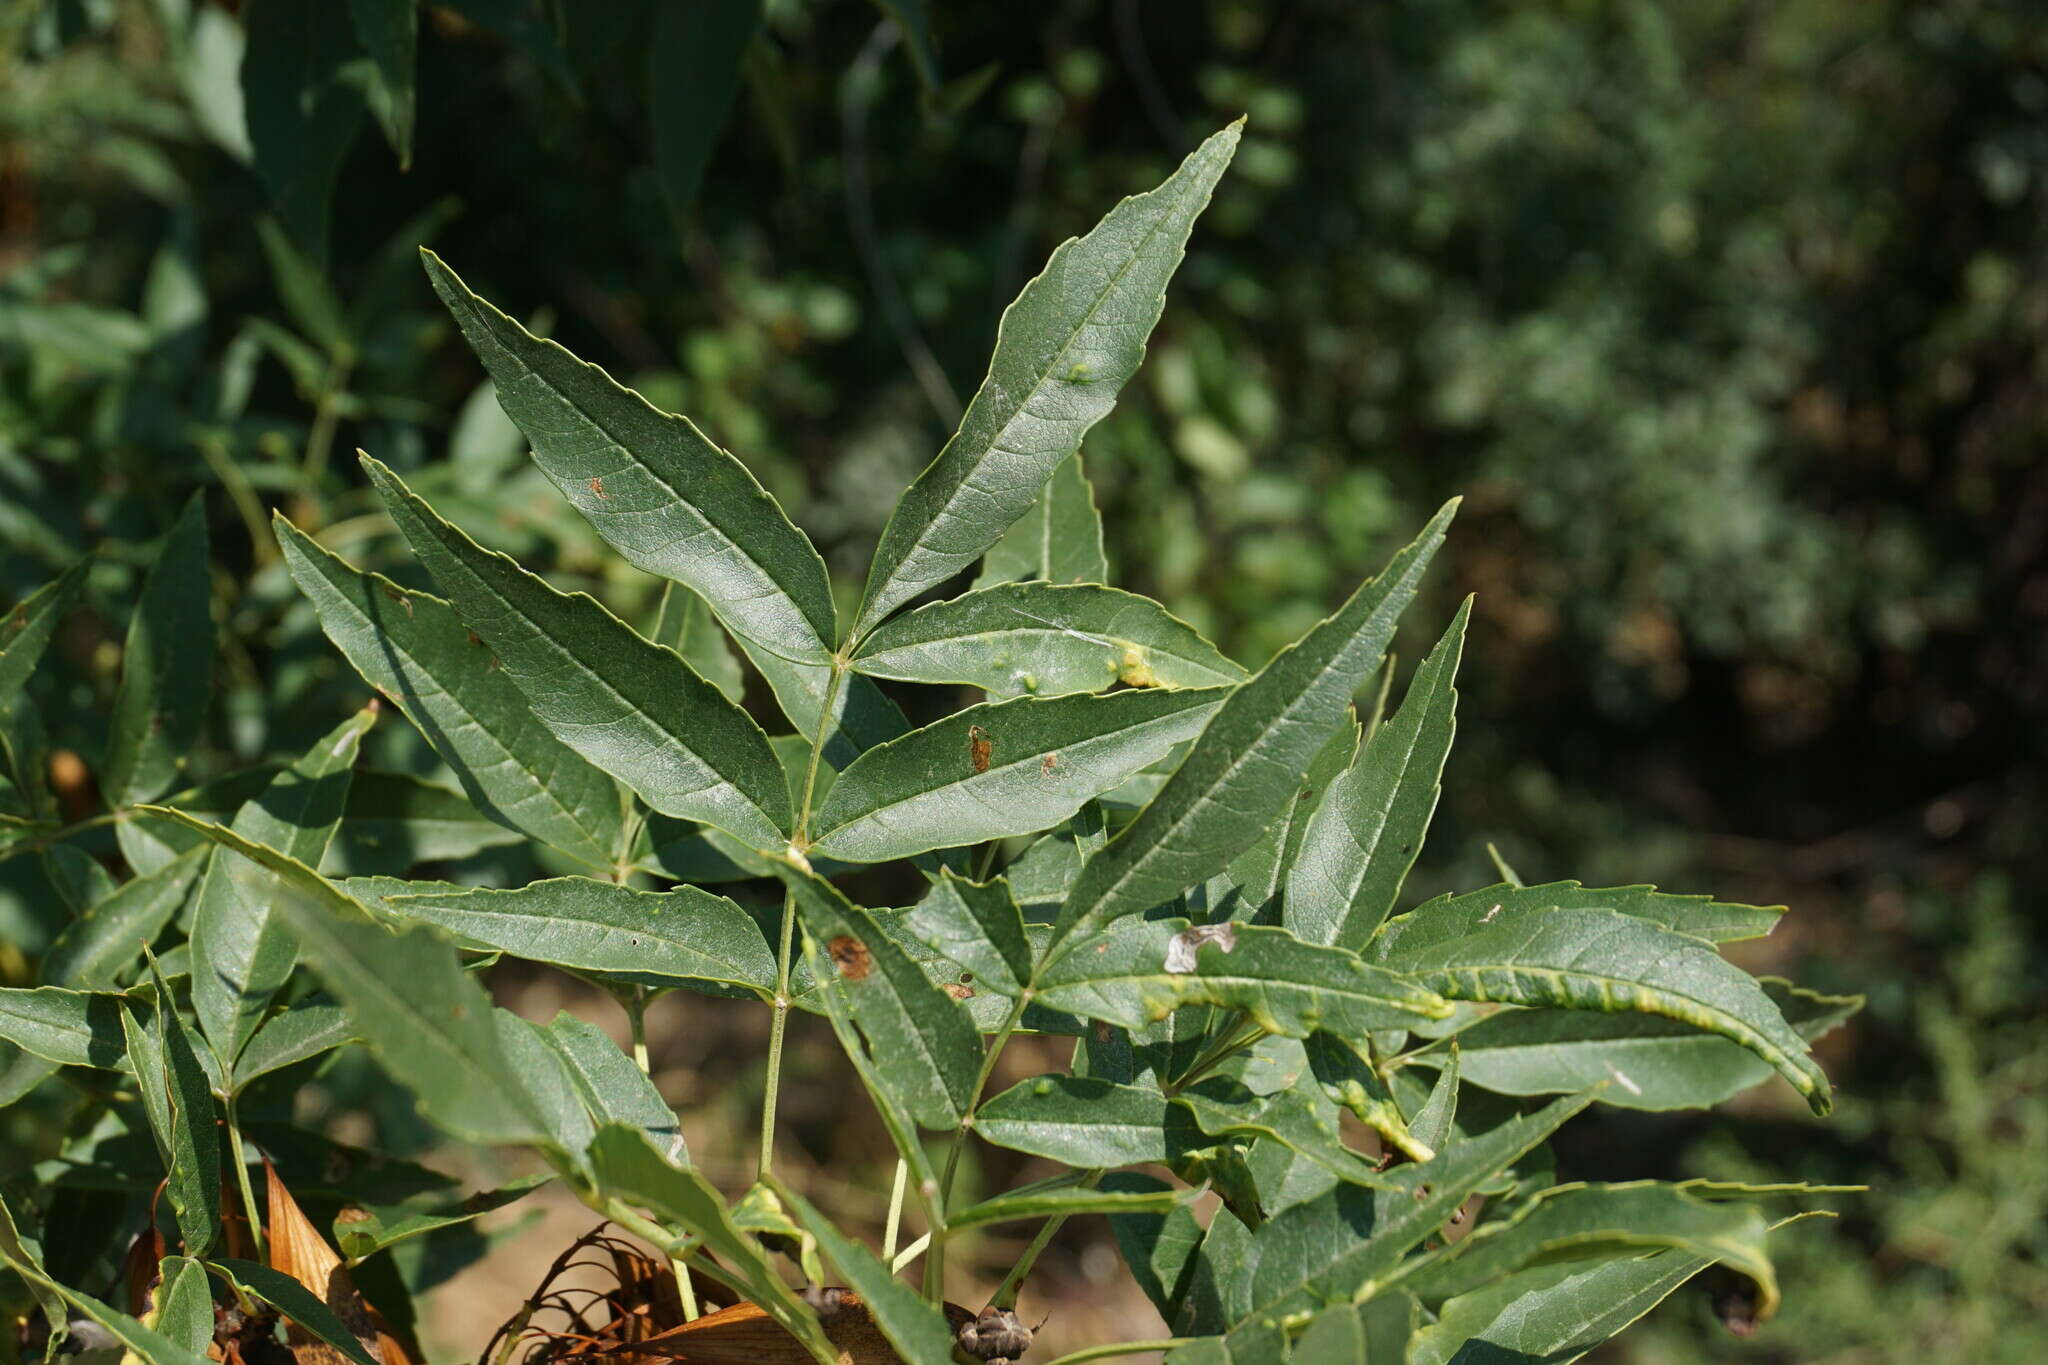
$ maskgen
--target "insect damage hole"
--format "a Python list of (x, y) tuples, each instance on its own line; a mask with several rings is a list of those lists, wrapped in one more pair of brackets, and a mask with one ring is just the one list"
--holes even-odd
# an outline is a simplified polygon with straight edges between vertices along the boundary
[(848, 980), (858, 981), (866, 978), (873, 969), (873, 960), (870, 950), (861, 940), (850, 935), (840, 935), (830, 940), (827, 946), (829, 954), (841, 976)]
[(1236, 943), (1236, 924), (1228, 922), (1220, 924), (1192, 926), (1173, 935), (1168, 943), (1164, 961), (1165, 972), (1176, 974), (1187, 974), (1195, 971), (1200, 947), (1205, 944), (1215, 944), (1225, 953), (1233, 951)]

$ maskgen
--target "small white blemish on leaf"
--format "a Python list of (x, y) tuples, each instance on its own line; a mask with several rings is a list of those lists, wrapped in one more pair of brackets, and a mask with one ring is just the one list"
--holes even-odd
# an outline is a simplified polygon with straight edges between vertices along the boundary
[(1641, 1097), (1644, 1093), (1641, 1087), (1623, 1072), (1610, 1063), (1605, 1063), (1605, 1068), (1614, 1079), (1625, 1089), (1637, 1097)]
[(1222, 924), (1193, 926), (1174, 935), (1169, 941), (1164, 961), (1164, 971), (1174, 974), (1187, 974), (1195, 971), (1199, 949), (1203, 944), (1214, 943), (1227, 953), (1234, 949), (1236, 940), (1236, 925), (1227, 922)]

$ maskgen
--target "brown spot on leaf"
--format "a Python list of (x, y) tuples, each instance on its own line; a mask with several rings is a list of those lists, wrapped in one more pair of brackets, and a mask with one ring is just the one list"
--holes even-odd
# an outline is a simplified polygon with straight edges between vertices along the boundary
[(949, 982), (942, 984), (942, 990), (954, 999), (963, 1001), (973, 998), (977, 994), (972, 987), (962, 984)]
[(599, 500), (607, 500), (607, 495), (604, 490), (602, 477), (594, 477), (589, 480), (588, 486), (591, 493)]
[(409, 597), (396, 589), (387, 585), (382, 588), (386, 596), (396, 603), (410, 616), (412, 612), (412, 604)]
[(970, 763), (974, 774), (984, 774), (989, 770), (992, 754), (992, 742), (986, 730), (976, 724), (969, 727), (969, 741)]
[(1041, 777), (1050, 778), (1054, 774), (1059, 762), (1057, 753), (1048, 753), (1042, 757), (1041, 766)]
[(858, 981), (866, 978), (873, 969), (873, 960), (870, 950), (861, 940), (850, 935), (840, 935), (830, 940), (827, 946), (829, 953), (842, 978)]

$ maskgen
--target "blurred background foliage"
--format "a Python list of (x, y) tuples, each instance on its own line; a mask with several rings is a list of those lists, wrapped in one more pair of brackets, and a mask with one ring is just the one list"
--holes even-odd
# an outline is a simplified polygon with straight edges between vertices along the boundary
[[(523, 0), (0, 0), (0, 601), (12, 602), (90, 549), (91, 586), (33, 687), (60, 805), (93, 780), (70, 755), (99, 752), (135, 585), (186, 498), (200, 491), (211, 523), (222, 667), (194, 781), (301, 747), (363, 698), (282, 574), (265, 521), (277, 506), (359, 563), (411, 573), (345, 456), (366, 447), (488, 540), (652, 623), (651, 582), (610, 561), (534, 470), (413, 260), (429, 243), (485, 295), (699, 423), (749, 463), (853, 585), (897, 491), (936, 451), (981, 374), (1001, 309), (1051, 248), (1242, 111), (1250, 130), (1173, 290), (1145, 371), (1087, 445), (1116, 581), (1154, 593), (1253, 665), (1324, 612), (1447, 494), (1468, 495), (1437, 603), (1479, 591), (1459, 747), (1417, 896), (1487, 880), (1487, 839), (1527, 876), (1662, 884), (1795, 908), (1749, 963), (1872, 1000), (1827, 1046), (1842, 1105), (1827, 1125), (1772, 1089), (1733, 1102), (1743, 1116), (1603, 1114), (1564, 1155), (1567, 1172), (1868, 1180), (1874, 1192), (1788, 1234), (1785, 1315), (1747, 1341), (1720, 1331), (1705, 1296), (1680, 1297), (1614, 1350), (1614, 1360), (2040, 1361), (2048, 1356), (2048, 978), (2041, 907), (2048, 607), (2048, 15), (2028, 0), (1498, 0), (1051, 0), (1027, 6)], [(36, 858), (0, 863), (0, 974), (13, 979), (66, 918)], [(794, 1106), (821, 1168), (876, 1159), (834, 1151), (834, 1105)], [(371, 744), (377, 766), (431, 772), (423, 744), (385, 724)], [(477, 881), (531, 875), (524, 853), (493, 849), (443, 871)], [(397, 1145), (424, 1140), (392, 1104), (336, 1080)], [(716, 1047), (690, 1045), (700, 1101), (722, 1104)]]

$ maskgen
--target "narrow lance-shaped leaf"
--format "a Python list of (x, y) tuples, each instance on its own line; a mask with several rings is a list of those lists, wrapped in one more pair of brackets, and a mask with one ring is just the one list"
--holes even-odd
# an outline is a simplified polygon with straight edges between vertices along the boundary
[(1324, 1027), (1350, 1037), (1450, 1014), (1450, 1005), (1433, 992), (1403, 975), (1370, 966), (1346, 950), (1301, 942), (1284, 928), (1231, 923), (1192, 926), (1184, 919), (1129, 921), (1096, 936), (1075, 941), (1069, 951), (1039, 972), (1037, 998), (1040, 1004), (1132, 1028), (1154, 1022), (1187, 1005), (1206, 1004), (1240, 1010), (1266, 1030), (1301, 1039)]
[(1062, 936), (1150, 908), (1209, 878), (1260, 837), (1297, 791), (1298, 781), (1381, 656), (1456, 510), (1454, 501), (1441, 508), (1417, 540), (1401, 551), (1378, 577), (1360, 587), (1338, 612), (1278, 655), (1225, 701), (1181, 764), (1135, 820), (1084, 866), (1059, 915)]
[[(193, 1007), (212, 1049), (226, 1070), (256, 1028), (274, 995), (287, 982), (297, 956), (291, 929), (273, 912), (278, 882), (276, 874), (256, 863), (215, 853), (200, 885), (192, 925)], [(269, 846), (308, 866), (317, 866), (342, 818), (355, 757), (376, 716), (373, 706), (358, 713), (317, 742), (236, 814), (232, 829), (247, 840)]]
[(463, 619), (488, 643), (536, 713), (566, 744), (634, 789), (651, 807), (667, 814), (712, 824), (758, 847), (778, 847), (786, 840), (792, 818), (782, 770), (759, 725), (670, 651), (646, 641), (586, 594), (562, 594), (503, 555), (486, 550), (437, 515), (385, 466), (364, 455), (364, 465), (413, 550), (449, 593)]
[(482, 813), (592, 866), (608, 868), (617, 854), (624, 807), (615, 781), (556, 738), (528, 706), (524, 695), (445, 601), (355, 569), (280, 517), (274, 524), (287, 567), (315, 609), (325, 633), (362, 676), (412, 721)]
[(1085, 236), (1062, 244), (1002, 317), (989, 376), (970, 404), (958, 432), (903, 495), (882, 534), (852, 636), (857, 642), (904, 602), (967, 568), (1034, 504), (1055, 468), (1076, 451), (1086, 430), (1110, 412), (1122, 387), (1142, 361), (1147, 337), (1163, 309), (1165, 286), (1180, 262), (1190, 230), (1238, 145), (1239, 125), (1234, 124), (1202, 143), (1167, 181), (1153, 191), (1126, 199)]
[(208, 1267), (241, 1292), (268, 1305), (354, 1365), (382, 1365), (379, 1360), (371, 1355), (334, 1310), (294, 1277), (265, 1265), (243, 1259), (225, 1258), (210, 1263)]
[(657, 181), (678, 232), (694, 222), (693, 206), (699, 186), (726, 120), (743, 71), (746, 52), (761, 24), (763, 0), (706, 0), (695, 4), (658, 6), (653, 12), (647, 51), (647, 103)]
[(214, 642), (204, 498), (195, 493), (174, 524), (146, 578), (126, 636), (120, 679), (112, 706), (103, 789), (109, 801), (118, 807), (155, 798), (173, 785), (196, 744), (213, 694)]
[(161, 1043), (162, 1074), (137, 1074), (137, 1085), (163, 1085), (168, 1099), (165, 1142), (170, 1154), (167, 1187), (187, 1255), (205, 1257), (219, 1234), (222, 1209), (221, 1184), (221, 1157), (217, 1110), (207, 1074), (200, 1063), (193, 1035), (178, 1014), (169, 988), (152, 960), (151, 974), (155, 989), (155, 1038)]
[(1415, 1161), (1429, 1161), (1435, 1154), (1433, 1147), (1417, 1138), (1411, 1131), (1383, 1077), (1350, 1042), (1329, 1031), (1315, 1032), (1306, 1041), (1306, 1054), (1316, 1080), (1329, 1100), (1343, 1107), (1377, 1133), (1383, 1142)]
[(539, 1032), (544, 1042), (559, 1055), (595, 1123), (618, 1123), (637, 1128), (656, 1144), (668, 1160), (686, 1164), (690, 1157), (675, 1113), (663, 1099), (648, 1075), (601, 1029), (564, 1011)]
[(1407, 1355), (1407, 1365), (1442, 1365), (1478, 1359), (1539, 1360), (1549, 1365), (1568, 1365), (1635, 1322), (1713, 1261), (1674, 1250), (1652, 1254), (1618, 1253), (1607, 1258), (1571, 1259), (1521, 1270), (1446, 1303), (1435, 1322), (1418, 1330)]
[(80, 987), (106, 986), (139, 957), (144, 946), (153, 943), (182, 904), (209, 856), (203, 848), (191, 849), (154, 870), (135, 877), (66, 926), (44, 954), (40, 969), (43, 980), (52, 984)]
[(320, 1055), (358, 1039), (354, 1022), (345, 1009), (330, 1003), (305, 1003), (275, 1014), (257, 1030), (235, 1061), (230, 1082), (231, 1093), (243, 1089), (263, 1075)]
[(1445, 1225), (1474, 1189), (1542, 1141), (1590, 1102), (1590, 1095), (1560, 1099), (1540, 1111), (1508, 1120), (1490, 1131), (1445, 1151), (1431, 1162), (1403, 1167), (1390, 1175), (1388, 1189), (1372, 1189), (1347, 1183), (1268, 1222), (1255, 1239), (1258, 1254), (1251, 1302), (1261, 1315), (1283, 1314), (1339, 1298), (1361, 1298), (1394, 1277), (1408, 1251)]
[(969, 1107), (982, 1053), (981, 1037), (960, 1002), (942, 991), (864, 909), (851, 903), (831, 884), (809, 872), (779, 864), (780, 875), (792, 891), (800, 925), (820, 950), (838, 997), (846, 1002), (872, 1050), (882, 1082), (917, 1122), (931, 1128), (956, 1128)]
[[(1771, 1078), (1772, 1065), (1741, 1045), (1678, 1020), (1643, 1014), (1601, 1014), (1559, 1009), (1501, 1010), (1457, 1034), (1465, 1076), (1471, 1083), (1500, 1093), (1518, 1095), (1575, 1091), (1606, 1082), (1601, 1101), (1613, 1107), (1651, 1110), (1710, 1107)], [(1759, 986), (1798, 1035), (1812, 1043), (1862, 1007), (1862, 997), (1825, 996), (1774, 978), (1758, 978)]]
[(740, 662), (723, 630), (703, 598), (685, 585), (671, 581), (664, 585), (650, 639), (657, 644), (673, 649), (697, 672), (735, 703), (744, 701), (744, 678)]
[(1189, 1193), (1162, 1185), (1155, 1188), (1092, 1188), (1076, 1183), (1080, 1177), (1069, 1174), (1055, 1187), (1010, 1191), (949, 1214), (946, 1225), (953, 1230), (1005, 1222), (1034, 1220), (1047, 1217), (1098, 1214), (1117, 1216), (1168, 1212), (1180, 1206)]
[(1144, 687), (1210, 687), (1241, 682), (1247, 674), (1192, 628), (1150, 599), (1104, 586), (1027, 583), (992, 587), (919, 608), (887, 622), (868, 637), (852, 663), (863, 674), (896, 680), (977, 686), (999, 696), (1098, 692), (1116, 684)]
[(355, 33), (374, 64), (378, 97), (367, 101), (398, 158), (401, 170), (410, 170), (417, 101), (415, 69), (417, 57), (418, 0), (348, 0)]
[(1083, 695), (1044, 699), (1026, 698), (971, 707), (867, 752), (841, 772), (826, 800), (812, 818), (811, 852), (847, 861), (876, 862), (1043, 829), (1073, 816), (1086, 802), (1113, 788), (1200, 731), (1228, 689), (1128, 691), (1103, 696)]
[(656, 985), (692, 980), (723, 982), (772, 993), (776, 977), (775, 960), (755, 920), (731, 900), (686, 885), (667, 892), (648, 892), (580, 876), (539, 881), (511, 889), (456, 888), (379, 878), (348, 882), (350, 893), (398, 917), (443, 928), (465, 946), (494, 949), (519, 958)]
[(1193, 1139), (1195, 1147), (1203, 1144), (1191, 1118), (1155, 1088), (1119, 1084), (1091, 1077), (1047, 1075), (1023, 1081), (983, 1103), (976, 1112), (974, 1128), (984, 1139), (999, 1146), (1044, 1157), (1076, 1168), (1105, 1168), (1167, 1161)]
[(120, 1344), (151, 1365), (206, 1365), (206, 1358), (188, 1350), (149, 1327), (90, 1296), (66, 1286), (51, 1278), (38, 1256), (29, 1249), (4, 1201), (0, 1201), (0, 1263), (9, 1266), (27, 1281), (40, 1303), (61, 1299), (85, 1317), (105, 1328)]
[(1785, 912), (1783, 907), (1756, 907), (1715, 901), (1704, 895), (1675, 895), (1644, 885), (1610, 888), (1587, 888), (1573, 881), (1532, 885), (1505, 883), (1475, 891), (1441, 896), (1386, 922), (1365, 951), (1373, 960), (1384, 961), (1397, 954), (1411, 954), (1460, 939), (1483, 928), (1525, 913), (1561, 906), (1610, 910), (1708, 942), (1738, 941), (1768, 935)]
[(111, 1069), (118, 1066), (127, 1048), (120, 1016), (120, 995), (47, 986), (33, 989), (0, 988), (0, 1038), (32, 1054), (56, 1063)]
[(0, 714), (12, 710), (17, 697), (39, 661), (64, 614), (71, 608), (84, 586), (91, 561), (82, 559), (54, 580), (14, 605), (0, 620)]
[(373, 922), (366, 908), (301, 862), (229, 829), (167, 807), (144, 807), (146, 814), (185, 825), (222, 846), (222, 855), (248, 859), (277, 874), (275, 907), (297, 935), (302, 953), (329, 990), (345, 1004), (361, 1036), (387, 1072), (414, 1093), (425, 1116), (457, 1136), (481, 1144), (543, 1141), (549, 1129), (503, 1050), (488, 997), (462, 966), (453, 947), (437, 930), (421, 929), (396, 935)]
[(1710, 945), (1629, 916), (1602, 909), (1558, 908), (1501, 916), (1494, 924), (1459, 939), (1392, 953), (1386, 962), (1451, 999), (1664, 1016), (1730, 1039), (1765, 1059), (1803, 1094), (1816, 1113), (1826, 1113), (1831, 1103), (1828, 1082), (1803, 1039), (1787, 1022), (1754, 978), (1720, 958)]
[(685, 584), (701, 594), (732, 632), (790, 660), (828, 664), (837, 625), (823, 560), (740, 461), (708, 440), (688, 419), (665, 413), (555, 343), (539, 339), (474, 293), (432, 252), (421, 252), (429, 277), (493, 378), (500, 403), (532, 442), (535, 461), (608, 542), (638, 568)]
[(978, 589), (998, 584), (1033, 580), (1056, 584), (1099, 584), (1107, 581), (1107, 563), (1103, 545), (1102, 521), (1078, 450), (1055, 468), (1035, 503), (984, 555), (982, 568), (972, 585)]
[(1006, 881), (1002, 877), (981, 885), (944, 870), (925, 898), (904, 917), (904, 930), (912, 937), (972, 972), (978, 984), (1012, 998), (1030, 981), (1033, 955), (1022, 915)]
[(1351, 767), (1332, 784), (1310, 820), (1287, 882), (1285, 923), (1305, 940), (1361, 949), (1388, 914), (1419, 851), (1438, 800), (1441, 774), (1455, 731), (1455, 677), (1471, 607), (1468, 596), (1440, 641), (1420, 666), (1399, 711), (1376, 731)]

